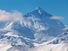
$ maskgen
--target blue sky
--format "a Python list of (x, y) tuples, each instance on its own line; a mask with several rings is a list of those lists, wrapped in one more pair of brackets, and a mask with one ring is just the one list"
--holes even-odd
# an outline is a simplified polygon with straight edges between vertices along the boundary
[(17, 10), (24, 13), (24, 14), (33, 10), (38, 7), (40, 7), (47, 11), (49, 13), (56, 16), (63, 16), (64, 18), (65, 19), (61, 21), (65, 22), (63, 23), (68, 25), (68, 0), (0, 0), (0, 9), (3, 9), (8, 11), (13, 10)]

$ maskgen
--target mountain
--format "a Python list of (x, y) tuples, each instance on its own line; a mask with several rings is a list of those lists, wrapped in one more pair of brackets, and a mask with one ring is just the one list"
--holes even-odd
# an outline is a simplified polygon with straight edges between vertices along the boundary
[(52, 42), (50, 43), (55, 44), (64, 43), (68, 43), (68, 30), (65, 31), (65, 32), (60, 35), (58, 35), (56, 39)]
[(34, 48), (30, 48), (29, 51), (68, 51), (68, 28), (65, 32), (60, 35), (59, 35), (50, 41), (45, 42), (41, 44), (33, 44), (36, 46)]
[[(64, 45), (64, 49), (66, 45), (65, 44), (67, 44), (68, 36), (68, 32), (67, 34), (68, 30), (65, 30), (65, 25), (58, 19), (56, 18), (60, 18), (58, 16), (54, 16), (46, 12), (46, 11), (39, 7), (39, 8), (36, 9), (26, 14), (22, 17), (18, 17), (17, 16), (18, 20), (14, 20), (16, 19), (10, 21), (9, 23), (9, 21), (7, 22), (2, 21), (2, 23), (0, 20), (0, 48), (1, 50), (0, 51), (34, 51), (32, 50), (38, 47), (42, 47), (43, 46), (47, 49), (52, 48), (51, 45), (54, 46), (56, 45), (56, 47), (58, 43), (59, 45), (59, 46), (64, 44)], [(34, 50), (35, 51), (40, 51), (38, 50)], [(49, 50), (47, 51), (51, 51), (53, 50)], [(45, 47), (49, 46), (48, 47), (48, 48)], [(40, 50), (42, 51), (43, 51), (45, 50)]]
[[(34, 11), (30, 12), (25, 15), (24, 15), (24, 17), (27, 17), (30, 20), (32, 21), (32, 24), (31, 24), (32, 27), (30, 27), (30, 30), (32, 28), (35, 31), (34, 35), (37, 41), (38, 40), (38, 43), (39, 41), (46, 41), (46, 40), (41, 40), (41, 39), (47, 39), (45, 38), (45, 35), (46, 37), (51, 36), (54, 37), (62, 33), (63, 32), (65, 31), (63, 30), (65, 26), (64, 25), (60, 20), (57, 20), (57, 19), (51, 19), (53, 17), (55, 18), (56, 17), (48, 13), (44, 10), (42, 8), (37, 8), (37, 9), (35, 9)], [(39, 12), (41, 12), (39, 13)], [(38, 37), (38, 36), (40, 36)], [(42, 38), (42, 37), (44, 37)], [(40, 14), (41, 13), (41, 14)], [(36, 31), (35, 30), (36, 30)], [(51, 38), (50, 38), (51, 39)]]
[(51, 17), (52, 15), (48, 13), (44, 10), (41, 8), (39, 7), (37, 8), (31, 12), (27, 13), (27, 14), (23, 16), (25, 17), (29, 17), (27, 16), (31, 17), (34, 16), (39, 18), (39, 17), (43, 18), (46, 17)]
[[(35, 42), (40, 43), (44, 42), (45, 41), (51, 40), (53, 38), (65, 31), (63, 30), (65, 26), (64, 25), (60, 20), (57, 20), (57, 19), (50, 19), (55, 16), (52, 15), (46, 12), (45, 10), (43, 10), (42, 8), (37, 8), (37, 9), (35, 9), (35, 10), (24, 15), (23, 17), (22, 20), (16, 22), (13, 22), (13, 24), (11, 25), (11, 29), (14, 30), (20, 33), (20, 35), (25, 37), (34, 40)], [(39, 13), (39, 12), (41, 12)], [(28, 31), (26, 32), (26, 31)], [(50, 37), (48, 38), (48, 37)], [(40, 14), (41, 13), (41, 14)], [(10, 23), (11, 24), (11, 23)]]

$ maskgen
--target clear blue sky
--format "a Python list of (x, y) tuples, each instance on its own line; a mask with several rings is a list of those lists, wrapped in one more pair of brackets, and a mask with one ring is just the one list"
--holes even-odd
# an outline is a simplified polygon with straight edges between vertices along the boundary
[(4, 9), (9, 11), (12, 10), (18, 10), (24, 13), (30, 12), (31, 11), (37, 7), (40, 7), (47, 11), (49, 13), (56, 16), (62, 16), (66, 19), (62, 20), (64, 23), (65, 24), (67, 24), (68, 26), (68, 0), (0, 0), (0, 9)]

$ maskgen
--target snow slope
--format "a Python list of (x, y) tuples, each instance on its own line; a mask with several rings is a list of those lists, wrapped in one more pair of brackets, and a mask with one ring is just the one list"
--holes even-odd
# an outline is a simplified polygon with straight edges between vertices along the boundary
[(52, 44), (44, 45), (36, 47), (33, 48), (28, 51), (68, 51), (68, 44), (64, 43), (65, 44)]
[(68, 30), (64, 30), (66, 29), (64, 25), (60, 20), (61, 18), (57, 16), (54, 16), (48, 13), (44, 10), (41, 8), (37, 8), (39, 9), (35, 9), (34, 11), (28, 13), (23, 16), (22, 15), (21, 13), (17, 12), (10, 12), (4, 11), (0, 12), (0, 14), (2, 13), (0, 20), (0, 51), (68, 51), (68, 32), (67, 34)]

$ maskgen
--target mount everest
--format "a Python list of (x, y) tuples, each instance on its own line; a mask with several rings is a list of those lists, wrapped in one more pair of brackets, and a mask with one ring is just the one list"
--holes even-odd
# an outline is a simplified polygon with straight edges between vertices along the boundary
[(57, 16), (54, 16), (48, 13), (44, 10), (42, 8), (39, 8), (35, 9), (35, 10), (24, 15), (23, 15), (19, 12), (16, 11), (12, 12), (8, 12), (4, 10), (0, 10), (0, 51), (68, 51), (68, 30), (66, 26), (60, 21), (61, 17)]

